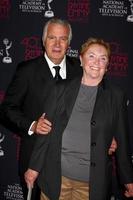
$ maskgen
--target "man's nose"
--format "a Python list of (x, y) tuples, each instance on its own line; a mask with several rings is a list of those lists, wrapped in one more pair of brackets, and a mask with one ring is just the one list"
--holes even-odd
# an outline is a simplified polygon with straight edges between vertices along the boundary
[(56, 39), (55, 43), (57, 47), (58, 46), (60, 45), (60, 39)]

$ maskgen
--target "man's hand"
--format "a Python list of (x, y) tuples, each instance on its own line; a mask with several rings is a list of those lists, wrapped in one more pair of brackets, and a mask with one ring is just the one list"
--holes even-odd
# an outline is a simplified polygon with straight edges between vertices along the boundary
[(37, 121), (32, 125), (31, 130), (32, 131), (37, 134), (41, 134), (46, 135), (51, 131), (51, 127), (52, 125), (50, 121), (45, 118), (45, 114), (41, 114), (43, 115), (37, 120), (39, 121)]
[(29, 187), (29, 185), (33, 188), (35, 180), (37, 179), (39, 173), (37, 171), (30, 169), (29, 169), (25, 172), (24, 177), (26, 184), (27, 182), (27, 187)]
[(130, 184), (125, 184), (126, 191), (125, 192), (125, 196), (128, 197), (133, 197), (133, 183), (128, 183)]
[(116, 151), (117, 147), (117, 143), (115, 139), (114, 140), (114, 136), (111, 144), (111, 145), (109, 149), (108, 154), (111, 155)]

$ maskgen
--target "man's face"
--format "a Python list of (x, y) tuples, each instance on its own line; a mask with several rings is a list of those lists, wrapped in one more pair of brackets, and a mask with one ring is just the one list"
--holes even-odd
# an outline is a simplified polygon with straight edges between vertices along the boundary
[(46, 50), (47, 55), (52, 62), (56, 64), (59, 64), (61, 62), (65, 55), (69, 45), (68, 38), (69, 34), (69, 30), (68, 28), (64, 26), (59, 24), (53, 24), (55, 23), (51, 24), (48, 27), (46, 38), (44, 42), (45, 52)]

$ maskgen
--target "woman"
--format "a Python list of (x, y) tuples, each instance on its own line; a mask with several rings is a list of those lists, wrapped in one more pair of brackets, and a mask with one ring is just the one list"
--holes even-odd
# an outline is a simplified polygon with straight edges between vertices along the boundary
[[(49, 97), (48, 102), (48, 109), (46, 112), (49, 118), (52, 122), (52, 129), (51, 133), (38, 139), (36, 144), (29, 164), (29, 168), (25, 175), (25, 179), (27, 183), (33, 184), (38, 175), (38, 184), (42, 191), (41, 198), (43, 200), (67, 200), (106, 200), (110, 199), (111, 190), (112, 168), (112, 160), (108, 153), (113, 137), (116, 139), (118, 146), (116, 152), (117, 166), (120, 182), (126, 186), (125, 196), (129, 197), (133, 196), (133, 170), (128, 150), (127, 131), (126, 98), (121, 90), (115, 86), (112, 86), (105, 78), (105, 74), (109, 63), (110, 51), (109, 45), (101, 39), (90, 38), (82, 45), (80, 58), (83, 69), (83, 73), (82, 77), (78, 77), (66, 83), (57, 84), (56, 88)], [(52, 105), (55, 104), (55, 106), (49, 108), (49, 105)]]

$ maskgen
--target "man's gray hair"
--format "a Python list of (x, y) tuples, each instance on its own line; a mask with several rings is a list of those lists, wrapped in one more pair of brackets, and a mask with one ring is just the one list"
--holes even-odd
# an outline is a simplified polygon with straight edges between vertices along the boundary
[(69, 31), (68, 42), (70, 44), (72, 37), (72, 29), (70, 23), (68, 21), (57, 18), (53, 18), (51, 19), (47, 22), (46, 23), (43, 29), (43, 33), (42, 37), (43, 45), (45, 41), (46, 40), (48, 27), (50, 24), (59, 24), (63, 26), (68, 27)]

